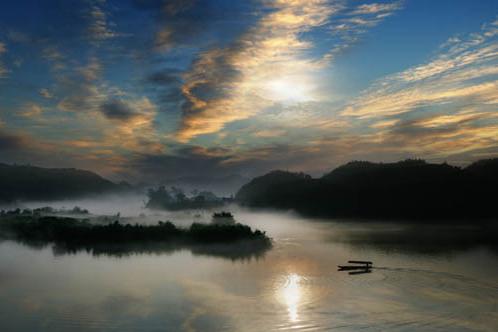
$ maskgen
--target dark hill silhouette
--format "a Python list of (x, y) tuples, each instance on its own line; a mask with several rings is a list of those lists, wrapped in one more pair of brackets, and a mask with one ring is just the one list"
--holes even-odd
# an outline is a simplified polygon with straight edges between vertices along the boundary
[(498, 158), (493, 158), (495, 159), (490, 159), (480, 160), (468, 166), (465, 170), (471, 174), (483, 180), (484, 181), (488, 181), (494, 183), (495, 185), (498, 184)]
[(446, 164), (433, 164), (420, 160), (407, 160), (394, 163), (376, 163), (361, 161), (354, 161), (340, 167), (318, 179), (314, 179), (304, 174), (276, 171), (255, 179), (242, 187), (236, 195), (236, 199), (240, 204), (252, 207), (261, 207), (283, 209), (293, 209), (302, 214), (319, 217), (412, 218), (436, 219), (445, 218), (485, 218), (498, 216), (498, 210), (493, 208), (496, 195), (494, 191), (498, 172), (498, 160), (480, 160), (464, 169)]
[(110, 193), (131, 190), (132, 186), (126, 183), (117, 184), (105, 179), (90, 171), (68, 168), (63, 169), (34, 167), (34, 166), (0, 164), (0, 202), (40, 200), (46, 201), (81, 197), (89, 195)]
[(241, 188), (236, 195), (236, 201), (240, 203), (254, 207), (269, 207), (285, 209), (293, 209), (302, 204), (301, 200), (312, 192), (316, 186), (316, 181), (309, 176), (303, 173), (295, 173), (278, 170), (269, 173), (260, 177), (255, 178)]

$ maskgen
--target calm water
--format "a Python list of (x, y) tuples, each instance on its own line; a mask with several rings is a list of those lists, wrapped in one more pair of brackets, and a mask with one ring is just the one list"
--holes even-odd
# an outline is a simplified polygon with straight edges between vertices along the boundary
[[(55, 254), (51, 247), (35, 248), (9, 241), (0, 242), (0, 331), (324, 331), (330, 330), (345, 331), (497, 331), (498, 324), (498, 251), (486, 245), (478, 245), (479, 241), (464, 241), (461, 236), (473, 233), (472, 229), (462, 228), (455, 232), (433, 228), (423, 230), (382, 224), (370, 225), (352, 223), (314, 222), (288, 214), (235, 211), (237, 221), (263, 229), (274, 239), (275, 247), (259, 259), (234, 260), (195, 253), (185, 250), (166, 253), (136, 254), (121, 258), (107, 255), (94, 256), (90, 253)], [(337, 266), (351, 259), (373, 260), (375, 266), (371, 273), (355, 275), (337, 271)], [(191, 222), (193, 217), (178, 213), (169, 219), (185, 224)]]

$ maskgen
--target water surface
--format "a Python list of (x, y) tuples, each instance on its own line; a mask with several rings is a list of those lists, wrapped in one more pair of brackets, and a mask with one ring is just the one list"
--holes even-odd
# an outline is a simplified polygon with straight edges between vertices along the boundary
[[(266, 231), (274, 240), (274, 248), (261, 257), (234, 260), (186, 250), (131, 255), (122, 257), (103, 255), (96, 256), (89, 252), (70, 254), (56, 252), (50, 247), (37, 248), (10, 241), (0, 242), (0, 331), (319, 331), (388, 331), (495, 331), (498, 324), (498, 256), (495, 248), (482, 241), (475, 229), (462, 227), (455, 231), (433, 227), (408, 227), (382, 223), (372, 224), (332, 221), (320, 223), (285, 213), (252, 212), (240, 210), (234, 212), (237, 220)], [(352, 259), (370, 260), (374, 262), (373, 272), (355, 275), (337, 271), (337, 265), (343, 265)], [(177, 213), (169, 215), (146, 217), (143, 222), (168, 219), (185, 225), (193, 221), (193, 214)], [(470, 240), (464, 240), (466, 234), (473, 234)]]

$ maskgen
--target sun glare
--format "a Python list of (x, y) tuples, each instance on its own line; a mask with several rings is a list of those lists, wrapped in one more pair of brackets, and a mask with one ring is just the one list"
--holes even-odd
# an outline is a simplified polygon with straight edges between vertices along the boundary
[(283, 298), (287, 307), (290, 322), (297, 322), (299, 317), (298, 312), (298, 307), (301, 296), (300, 285), (299, 286), (300, 277), (295, 274), (290, 274), (287, 278), (286, 284), (282, 291), (283, 291)]

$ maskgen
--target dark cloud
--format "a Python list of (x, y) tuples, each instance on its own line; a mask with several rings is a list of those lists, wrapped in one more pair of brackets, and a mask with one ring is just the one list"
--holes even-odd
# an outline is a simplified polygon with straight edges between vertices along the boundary
[(196, 98), (205, 101), (214, 100), (224, 98), (228, 98), (230, 90), (225, 88), (221, 85), (217, 84), (214, 82), (207, 82), (205, 83), (198, 83), (188, 92)]
[(435, 138), (445, 134), (449, 134), (457, 131), (460, 128), (456, 125), (449, 126), (429, 128), (421, 126), (415, 121), (407, 121), (402, 123), (387, 131), (386, 130), (386, 134), (391, 137), (391, 142), (398, 142), (403, 145), (407, 143), (406, 140), (410, 139), (429, 138)]
[[(447, 136), (455, 135), (462, 130), (475, 128), (475, 121), (493, 117), (495, 114), (488, 112), (482, 112), (474, 114), (470, 113), (442, 114), (433, 114), (428, 116), (420, 117), (416, 119), (405, 120), (401, 121), (391, 128), (386, 130), (386, 134), (390, 136), (392, 141), (402, 141), (403, 144), (409, 144), (411, 140), (425, 138), (435, 140), (443, 138)], [(419, 112), (422, 113), (426, 109), (420, 109)]]
[(180, 84), (181, 80), (180, 76), (181, 72), (180, 70), (171, 68), (167, 68), (169, 69), (164, 69), (160, 71), (150, 73), (142, 80), (146, 83), (148, 83), (162, 86), (166, 86), (176, 84)]
[(131, 3), (135, 8), (143, 10), (152, 10), (160, 12), (176, 13), (189, 7), (196, 1), (194, 0), (130, 0)]
[(147, 85), (147, 89), (156, 94), (155, 101), (159, 106), (160, 110), (164, 112), (178, 111), (180, 106), (184, 99), (181, 89), (182, 80), (181, 78), (182, 70), (171, 68), (167, 68), (147, 74), (141, 81)]
[(203, 6), (204, 1), (199, 1), (198, 6), (194, 6), (196, 0), (165, 0), (161, 1), (153, 0), (147, 0), (143, 1), (137, 0), (131, 0), (132, 5), (138, 9), (150, 11), (159, 23), (160, 27), (156, 32), (154, 40), (154, 47), (158, 47), (166, 49), (177, 43), (181, 43), (198, 35), (202, 32), (202, 28), (206, 26), (207, 22), (210, 20), (208, 11), (203, 14), (195, 9)]
[(163, 1), (164, 0), (130, 0), (130, 2), (135, 8), (143, 10), (150, 10), (157, 9), (161, 8)]
[(224, 170), (220, 166), (220, 162), (225, 158), (202, 156), (185, 152), (179, 155), (164, 155), (144, 154), (136, 155), (127, 166), (134, 171), (149, 180), (161, 180), (185, 176), (189, 176), (193, 174), (200, 175), (224, 175)]
[[(248, 21), (253, 19), (252, 15), (247, 15), (247, 10), (251, 10), (253, 5), (251, 1), (246, 3), (232, 2), (221, 0), (146, 0), (142, 1), (138, 0), (131, 0), (131, 4), (137, 9), (150, 12), (154, 18), (158, 25), (153, 42), (153, 48), (157, 50), (167, 51), (174, 45), (178, 44), (201, 47), (213, 42), (218, 42), (223, 40), (228, 37), (238, 33), (238, 29)], [(219, 36), (216, 38), (209, 38), (213, 35)], [(231, 26), (227, 30), (227, 25)]]
[(27, 143), (24, 138), (18, 135), (12, 134), (7, 133), (0, 131), (0, 151), (11, 150), (15, 150), (20, 149), (26, 146)]
[(119, 121), (126, 122), (135, 118), (141, 116), (141, 114), (134, 111), (129, 104), (122, 100), (115, 99), (113, 100), (109, 100), (103, 103), (100, 107), (100, 111), (104, 114), (106, 118)]
[(122, 166), (125, 170), (122, 176), (126, 178), (126, 173), (134, 174), (146, 181), (160, 181), (166, 179), (195, 175), (200, 176), (224, 176), (232, 174), (239, 174), (247, 176), (260, 175), (274, 169), (291, 169), (301, 164), (303, 160), (310, 156), (310, 152), (298, 146), (277, 144), (262, 147), (237, 154), (227, 147), (215, 147), (205, 148), (200, 146), (188, 145), (176, 149), (173, 154), (137, 154), (129, 158), (127, 164)]
[(180, 87), (175, 87), (177, 88), (172, 88), (165, 91), (161, 93), (160, 94), (158, 98), (159, 102), (168, 108), (168, 106), (172, 104), (179, 105), (184, 99), (184, 97)]

